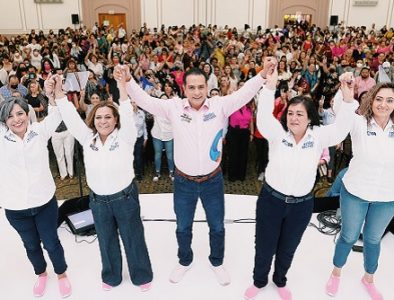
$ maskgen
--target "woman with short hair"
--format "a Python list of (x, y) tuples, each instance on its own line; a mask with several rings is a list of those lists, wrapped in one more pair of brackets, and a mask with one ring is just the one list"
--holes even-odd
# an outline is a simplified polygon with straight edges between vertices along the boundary
[[(46, 261), (43, 254), (41, 243), (47, 251), (58, 278), (59, 292), (62, 297), (68, 297), (72, 290), (66, 274), (67, 266), (64, 255), (64, 251), (57, 234), (57, 220), (58, 208), (55, 193), (55, 184), (50, 170), (47, 144), (49, 139), (61, 121), (61, 117), (56, 108), (50, 109), (51, 113), (40, 123), (35, 122), (30, 125), (28, 116), (29, 108), (26, 99), (12, 97), (0, 103), (0, 185), (1, 207), (5, 208), (5, 214), (9, 222), (21, 237), (28, 257), (38, 278), (33, 288), (34, 296), (39, 297), (44, 295), (48, 278)], [(56, 88), (55, 97), (61, 96), (61, 80)], [(48, 87), (46, 91), (48, 96), (52, 98), (53, 87)]]

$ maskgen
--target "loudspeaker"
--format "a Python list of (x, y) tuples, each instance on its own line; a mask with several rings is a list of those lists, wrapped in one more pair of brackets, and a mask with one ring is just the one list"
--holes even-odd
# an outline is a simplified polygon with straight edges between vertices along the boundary
[(338, 15), (331, 15), (330, 18), (330, 26), (337, 26), (338, 24)]
[(73, 26), (74, 25), (79, 24), (79, 15), (77, 14), (71, 14), (71, 18)]

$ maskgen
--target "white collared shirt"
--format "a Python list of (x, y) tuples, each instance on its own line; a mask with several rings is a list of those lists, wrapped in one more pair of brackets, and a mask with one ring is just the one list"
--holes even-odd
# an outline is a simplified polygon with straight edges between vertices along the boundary
[(347, 190), (352, 194), (366, 201), (379, 201), (383, 202), (394, 201), (394, 126), (391, 119), (383, 131), (373, 118), (369, 126), (365, 117), (354, 114), (350, 133), (352, 142), (353, 157), (350, 162), (349, 168), (343, 179), (344, 184)]
[(6, 209), (13, 210), (20, 210), (42, 206), (52, 199), (54, 195), (56, 187), (49, 166), (49, 157), (47, 145), (49, 139), (61, 122), (61, 117), (57, 109), (50, 106), (49, 109), (50, 114), (40, 123), (34, 122), (28, 126), (27, 131), (22, 140), (11, 131), (4, 126), (0, 126), (0, 206)]
[(63, 98), (56, 101), (63, 119), (69, 131), (78, 141), (83, 146), (86, 175), (88, 185), (93, 192), (99, 195), (109, 195), (119, 192), (127, 187), (132, 181), (134, 177), (133, 162), (133, 150), (137, 135), (137, 130), (135, 125), (134, 116), (130, 100), (119, 101), (120, 129), (115, 129), (107, 138), (103, 146), (98, 134), (94, 134), (92, 130), (88, 128), (78, 114), (72, 103)]
[(340, 132), (337, 128), (342, 127), (346, 128), (347, 117), (352, 113), (353, 104), (343, 104), (336, 118), (336, 123), (326, 126), (314, 126), (313, 129), (308, 128), (304, 136), (298, 144), (296, 143), (292, 133), (289, 131), (285, 131), (279, 121), (275, 119), (272, 113), (274, 108), (274, 95), (275, 91), (264, 88), (259, 96), (257, 118), (257, 126), (262, 135), (269, 141), (269, 160), (265, 174), (266, 182), (274, 189), (286, 195), (293, 196), (302, 196), (306, 195), (312, 191), (315, 181), (318, 164), (324, 148), (335, 145), (342, 141), (346, 136), (347, 132)]
[(222, 97), (216, 96), (212, 98), (207, 98), (201, 108), (197, 111), (190, 106), (188, 99), (172, 98), (170, 101), (151, 97), (145, 92), (132, 79), (126, 86), (129, 95), (140, 107), (156, 116), (167, 119), (171, 122), (174, 139), (174, 159), (176, 167), (184, 173), (193, 176), (209, 174), (217, 168), (221, 161), (222, 149), (222, 138), (223, 128), (227, 118), (235, 111), (243, 106), (250, 101), (261, 87), (263, 83), (262, 77), (258, 74), (253, 78), (246, 82), (243, 87), (230, 95)]

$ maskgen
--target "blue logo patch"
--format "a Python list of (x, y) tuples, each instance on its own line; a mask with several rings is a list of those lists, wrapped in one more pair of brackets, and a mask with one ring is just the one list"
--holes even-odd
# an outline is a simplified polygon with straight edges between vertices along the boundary
[(94, 151), (98, 151), (99, 150), (97, 146), (96, 147), (94, 143), (92, 143), (91, 145), (90, 143), (90, 148)]
[(370, 131), (367, 130), (367, 136), (376, 136), (376, 132)]
[(119, 148), (119, 144), (120, 143), (116, 142), (110, 146), (109, 151), (113, 151), (118, 148)]
[(282, 139), (282, 142), (285, 146), (289, 147), (293, 147), (293, 144), (289, 142), (285, 139)]
[(34, 132), (35, 131), (30, 131), (27, 137), (26, 142), (27, 143), (29, 143), (34, 137), (38, 136), (38, 133)]
[(311, 148), (313, 148), (314, 144), (314, 142), (312, 141), (308, 141), (306, 142), (302, 145), (302, 149)]
[(210, 112), (212, 113), (209, 113), (203, 116), (203, 121), (205, 121), (203, 122), (208, 121), (212, 119), (216, 118), (216, 116), (214, 112)]
[(219, 142), (222, 138), (223, 133), (223, 129), (221, 129), (217, 134), (214, 139), (214, 140), (211, 145), (209, 154), (212, 161), (214, 161), (219, 162), (221, 157), (221, 152), (217, 149)]
[(389, 138), (394, 138), (394, 131), (390, 132), (389, 133)]

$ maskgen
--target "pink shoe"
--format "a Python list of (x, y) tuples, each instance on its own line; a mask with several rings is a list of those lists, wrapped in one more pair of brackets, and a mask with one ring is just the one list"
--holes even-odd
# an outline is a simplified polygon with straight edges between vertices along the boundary
[(329, 296), (334, 297), (335, 297), (338, 291), (339, 286), (340, 282), (340, 278), (339, 276), (335, 276), (331, 274), (331, 275), (326, 285), (326, 292)]
[(72, 291), (72, 288), (70, 283), (67, 277), (64, 277), (60, 279), (59, 278), (58, 283), (59, 291), (62, 298), (65, 298), (71, 295)]
[(258, 295), (261, 290), (262, 289), (257, 287), (253, 284), (248, 288), (247, 289), (244, 294), (244, 299), (248, 300), (252, 300), (253, 299)]
[(112, 288), (113, 287), (108, 284), (103, 282), (102, 283), (102, 289), (105, 291), (110, 291)]
[(48, 276), (46, 275), (42, 276), (38, 276), (37, 280), (33, 288), (33, 295), (36, 297), (41, 297), (44, 295), (46, 287)]
[(290, 290), (286, 287), (278, 287), (278, 291), (279, 295), (282, 300), (292, 300), (292, 294)]
[(374, 283), (370, 283), (366, 281), (365, 277), (363, 277), (361, 281), (362, 283), (365, 287), (372, 300), (382, 300), (384, 299), (382, 295), (377, 289)]
[(143, 284), (139, 286), (141, 291), (144, 292), (149, 291), (151, 289), (152, 283), (150, 282)]

